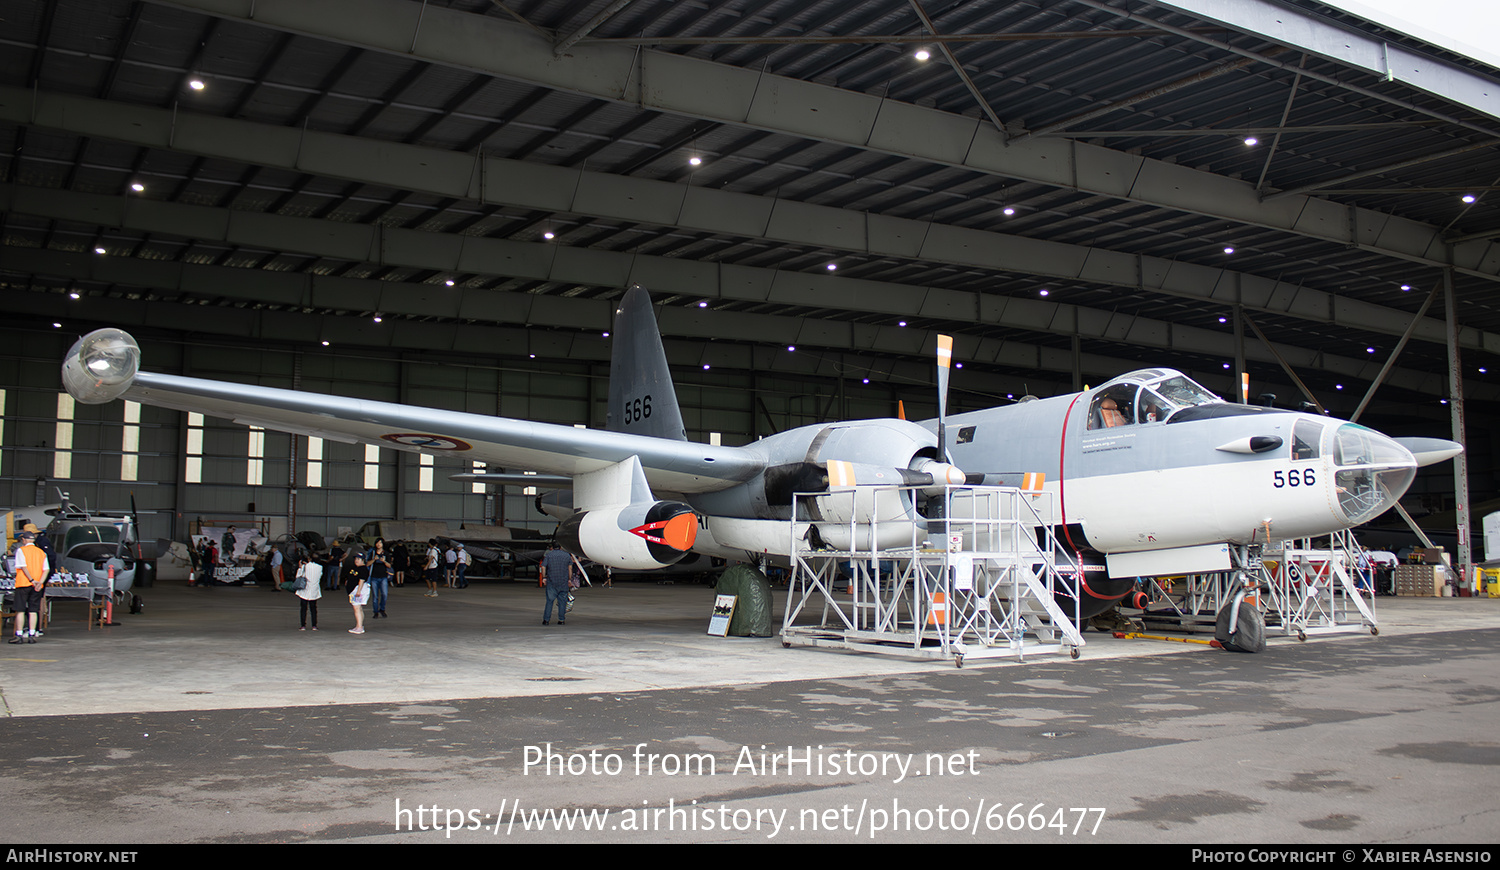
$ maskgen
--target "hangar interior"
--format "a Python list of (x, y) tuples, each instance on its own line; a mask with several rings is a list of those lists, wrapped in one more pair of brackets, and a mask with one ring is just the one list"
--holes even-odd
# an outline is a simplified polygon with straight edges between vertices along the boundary
[(526, 494), (447, 480), (465, 466), (147, 407), (74, 405), (61, 390), (57, 366), (75, 337), (100, 326), (122, 326), (138, 338), (149, 370), (595, 427), (605, 425), (611, 308), (632, 281), (652, 290), (691, 439), (738, 444), (809, 422), (935, 412), (932, 352), (939, 332), (956, 336), (952, 412), (1072, 391), (1139, 367), (1174, 366), (1227, 398), (1247, 372), (1252, 397), (1271, 392), (1281, 407), (1312, 400), (1348, 420), (1380, 381), (1359, 421), (1388, 433), (1463, 439), (1468, 465), (1426, 469), (1403, 501), (1415, 515), (1474, 505), (1472, 525), (1497, 496), (1494, 351), (1500, 347), (1499, 75), (1494, 64), (1320, 4), (1301, 0), (1026, 0), (1004, 3), (925, 0), (57, 0), (0, 0), (0, 501), (17, 506), (51, 500), (54, 485), (99, 508), (139, 503), (145, 537), (185, 537), (190, 520), (277, 517), (323, 533), (388, 517), (551, 527)]

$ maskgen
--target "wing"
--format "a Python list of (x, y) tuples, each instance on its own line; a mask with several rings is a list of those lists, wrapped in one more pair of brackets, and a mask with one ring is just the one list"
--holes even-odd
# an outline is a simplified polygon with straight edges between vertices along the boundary
[(101, 330), (78, 341), (64, 363), (64, 383), (78, 401), (99, 404), (119, 397), (155, 406), (198, 413), (280, 431), (417, 452), (451, 456), (499, 467), (571, 476), (592, 472), (637, 456), (652, 487), (671, 492), (688, 493), (719, 490), (751, 478), (766, 466), (766, 459), (752, 448), (721, 447), (620, 432), (612, 432), (281, 389), (137, 371), (139, 350), (132, 338), (117, 330)]

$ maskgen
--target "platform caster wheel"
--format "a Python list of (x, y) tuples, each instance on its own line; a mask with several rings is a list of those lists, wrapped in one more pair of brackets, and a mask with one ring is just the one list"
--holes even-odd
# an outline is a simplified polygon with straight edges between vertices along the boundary
[(784, 641), (783, 640), (782, 645), (784, 649), (789, 649), (791, 645), (789, 642)]
[(1378, 636), (1379, 632), (1378, 627), (1372, 626), (1371, 631), (1372, 636)]
[(955, 667), (962, 670), (964, 659), (963, 655), (956, 655), (955, 658)]
[(1297, 639), (1301, 642), (1306, 642), (1307, 638), (1305, 631), (1298, 631), (1297, 635)]
[(1071, 650), (1070, 656), (1072, 660), (1078, 660), (1081, 656), (1081, 651), (1076, 648)]

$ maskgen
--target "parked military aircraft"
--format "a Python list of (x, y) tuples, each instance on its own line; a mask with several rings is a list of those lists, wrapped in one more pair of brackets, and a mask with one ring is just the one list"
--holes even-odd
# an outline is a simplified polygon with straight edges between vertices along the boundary
[[(850, 520), (878, 518), (893, 544), (911, 540), (911, 527), (925, 528), (924, 506), (911, 499), (855, 497), (860, 484), (897, 484), (940, 492), (944, 484), (1013, 482), (1020, 472), (1042, 472), (1061, 505), (1056, 524), (1072, 549), (1108, 556), (1107, 570), (1089, 576), (1082, 615), (1101, 612), (1130, 591), (1139, 575), (1227, 567), (1227, 545), (1269, 535), (1279, 539), (1323, 534), (1365, 521), (1391, 505), (1409, 485), (1419, 461), (1400, 443), (1366, 428), (1308, 414), (1225, 403), (1176, 371), (1155, 369), (1127, 374), (1095, 390), (955, 416), (945, 427), (941, 417), (925, 425), (892, 418), (802, 426), (738, 448), (688, 442), (647, 291), (637, 286), (627, 291), (616, 312), (607, 429), (602, 431), (138, 371), (140, 347), (117, 328), (94, 331), (74, 344), (63, 364), (63, 382), (78, 402), (102, 403), (121, 398), (294, 433), (435, 454), (454, 454), (495, 467), (533, 470), (539, 475), (483, 474), (464, 478), (572, 489), (539, 499), (540, 507), (561, 519), (557, 535), (572, 553), (615, 568), (651, 569), (673, 564), (690, 551), (733, 559), (786, 557), (795, 529), (837, 547), (849, 546)], [(793, 514), (792, 494), (824, 491), (834, 496)], [(1458, 445), (1433, 441), (1422, 448), (1433, 456)], [(940, 355), (939, 383), (946, 383), (947, 361)]]

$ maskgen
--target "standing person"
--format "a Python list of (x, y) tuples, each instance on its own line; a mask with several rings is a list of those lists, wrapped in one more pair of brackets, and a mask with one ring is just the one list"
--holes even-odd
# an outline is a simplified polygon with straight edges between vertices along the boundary
[(370, 555), (369, 570), (371, 593), (372, 618), (388, 617), (386, 606), (388, 594), (390, 569), (390, 558), (385, 549), (384, 539), (377, 539), (374, 550)]
[(558, 625), (565, 625), (572, 559), (554, 540), (540, 562), (539, 575), (546, 587), (546, 601), (542, 625), (549, 625), (554, 601), (558, 606)]
[(446, 567), (446, 584), (447, 588), (457, 588), (456, 584), (458, 559), (456, 546), (450, 541), (444, 556)]
[(270, 567), (272, 581), (271, 585), (272, 591), (279, 591), (280, 584), (286, 582), (284, 571), (285, 558), (280, 548), (273, 545), (271, 550)]
[(14, 635), (8, 642), (13, 644), (36, 643), (38, 635), (37, 625), (44, 592), (44, 584), (49, 568), (46, 555), (35, 543), (36, 532), (22, 530), (18, 536), (19, 543), (15, 552), (15, 587), (13, 596), (15, 615)]
[(213, 582), (217, 580), (216, 573), (218, 562), (218, 550), (216, 544), (211, 541), (205, 541), (205, 554), (206, 572), (208, 581)]
[(355, 555), (352, 560), (352, 567), (351, 572), (345, 572), (348, 577), (352, 571), (352, 581), (354, 585), (349, 595), (349, 600), (353, 608), (356, 621), (356, 626), (348, 633), (359, 635), (365, 633), (363, 605), (369, 601), (370, 593), (369, 578), (369, 570), (362, 555)]
[(403, 586), (406, 573), (410, 567), (410, 556), (404, 543), (398, 542), (392, 554), (392, 568), (394, 585), (398, 587)]
[(435, 538), (429, 540), (424, 573), (424, 578), (428, 586), (428, 591), (423, 594), (427, 597), (437, 597), (437, 583), (442, 571), (441, 565), (441, 555)]
[(470, 557), (463, 544), (459, 543), (457, 546), (457, 571), (456, 576), (458, 588), (467, 588), (466, 571), (470, 564)]
[(303, 587), (294, 591), (299, 600), (301, 630), (306, 630), (309, 610), (311, 614), (311, 627), (313, 631), (318, 631), (317, 605), (322, 595), (322, 566), (312, 561), (308, 555), (304, 554), (299, 557), (299, 562), (296, 577), (303, 580)]

